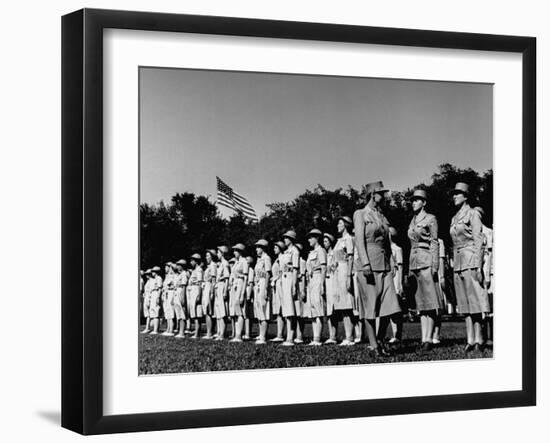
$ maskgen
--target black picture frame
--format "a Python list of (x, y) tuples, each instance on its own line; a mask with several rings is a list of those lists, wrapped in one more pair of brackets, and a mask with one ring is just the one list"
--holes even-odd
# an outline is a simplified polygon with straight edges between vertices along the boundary
[[(536, 38), (526, 37), (416, 30), (207, 16), (83, 9), (64, 16), (62, 20), (62, 426), (82, 434), (92, 434), (312, 420), (536, 405)], [(522, 389), (514, 391), (281, 405), (106, 416), (103, 412), (102, 276), (103, 256), (103, 170), (103, 87), (103, 30), (108, 28), (309, 40), (509, 52), (522, 54), (523, 77), (522, 118), (523, 199), (522, 214), (523, 229), (522, 288)]]

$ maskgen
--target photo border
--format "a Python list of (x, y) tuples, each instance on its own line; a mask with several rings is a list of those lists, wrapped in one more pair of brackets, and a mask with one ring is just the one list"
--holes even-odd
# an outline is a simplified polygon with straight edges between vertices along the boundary
[[(536, 38), (525, 37), (281, 21), (224, 17), (84, 9), (62, 17), (62, 426), (83, 434), (94, 434), (313, 420), (536, 405)], [(261, 406), (105, 416), (103, 412), (103, 152), (103, 30), (107, 28), (306, 40), (522, 53), (523, 70), (522, 89), (522, 153), (523, 169), (522, 192), (523, 253), (522, 260), (522, 390), (479, 393)]]

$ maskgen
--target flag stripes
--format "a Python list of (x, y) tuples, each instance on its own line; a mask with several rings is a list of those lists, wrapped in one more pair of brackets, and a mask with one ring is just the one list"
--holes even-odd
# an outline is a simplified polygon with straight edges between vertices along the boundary
[(232, 188), (216, 176), (217, 186), (217, 203), (220, 205), (241, 213), (246, 217), (257, 222), (258, 218), (254, 209), (245, 197), (238, 193)]

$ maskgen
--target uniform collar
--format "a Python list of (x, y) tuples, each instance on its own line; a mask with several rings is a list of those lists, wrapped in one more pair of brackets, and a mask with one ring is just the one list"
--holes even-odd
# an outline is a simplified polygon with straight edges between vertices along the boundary
[(416, 214), (414, 218), (417, 223), (425, 219), (427, 216), (428, 215), (426, 211), (421, 211), (417, 216)]

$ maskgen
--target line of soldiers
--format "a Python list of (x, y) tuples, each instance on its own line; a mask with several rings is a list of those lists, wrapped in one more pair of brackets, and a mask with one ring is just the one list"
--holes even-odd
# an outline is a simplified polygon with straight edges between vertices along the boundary
[[(281, 240), (271, 244), (263, 238), (254, 243), (256, 259), (245, 255), (246, 247), (240, 242), (231, 247), (233, 258), (229, 258), (230, 249), (226, 246), (206, 250), (203, 257), (196, 252), (187, 260), (166, 263), (163, 280), (158, 265), (143, 272), (140, 280), (143, 311), (147, 323), (142, 333), (158, 334), (161, 308), (168, 325), (162, 335), (184, 338), (188, 335), (198, 339), (202, 321), (207, 325), (203, 339), (225, 340), (226, 320), (231, 319), (231, 342), (239, 342), (250, 339), (251, 321), (258, 321), (259, 329), (256, 344), (261, 345), (267, 342), (268, 323), (276, 318), (277, 334), (269, 340), (289, 347), (305, 342), (304, 327), (306, 319), (311, 320), (313, 334), (308, 345), (336, 344), (338, 323), (343, 320), (345, 336), (340, 345), (351, 346), (367, 338), (371, 351), (377, 355), (388, 355), (398, 348), (402, 335), (403, 308), (401, 298), (404, 280), (414, 287), (416, 310), (420, 316), (422, 338), (418, 348), (428, 351), (439, 342), (440, 314), (451, 307), (444, 271), (445, 266), (452, 266), (452, 284), (456, 298), (456, 312), (465, 316), (467, 342), (464, 351), (481, 350), (492, 327), (482, 328), (492, 325), (492, 231), (482, 224), (483, 209), (469, 206), (470, 191), (467, 184), (458, 182), (451, 193), (457, 212), (451, 222), (450, 232), (453, 244), (453, 257), (447, 261), (443, 242), (438, 237), (437, 218), (424, 210), (428, 200), (427, 192), (417, 188), (412, 195), (413, 217), (407, 230), (411, 245), (408, 276), (404, 279), (402, 249), (391, 239), (397, 234), (382, 212), (387, 191), (381, 181), (367, 184), (367, 205), (354, 213), (353, 219), (343, 214), (337, 221), (338, 237), (313, 229), (307, 234), (308, 250), (306, 254), (293, 229), (284, 233)], [(393, 335), (388, 346), (384, 340), (389, 324)], [(328, 328), (328, 340), (320, 341), (324, 325)]]

